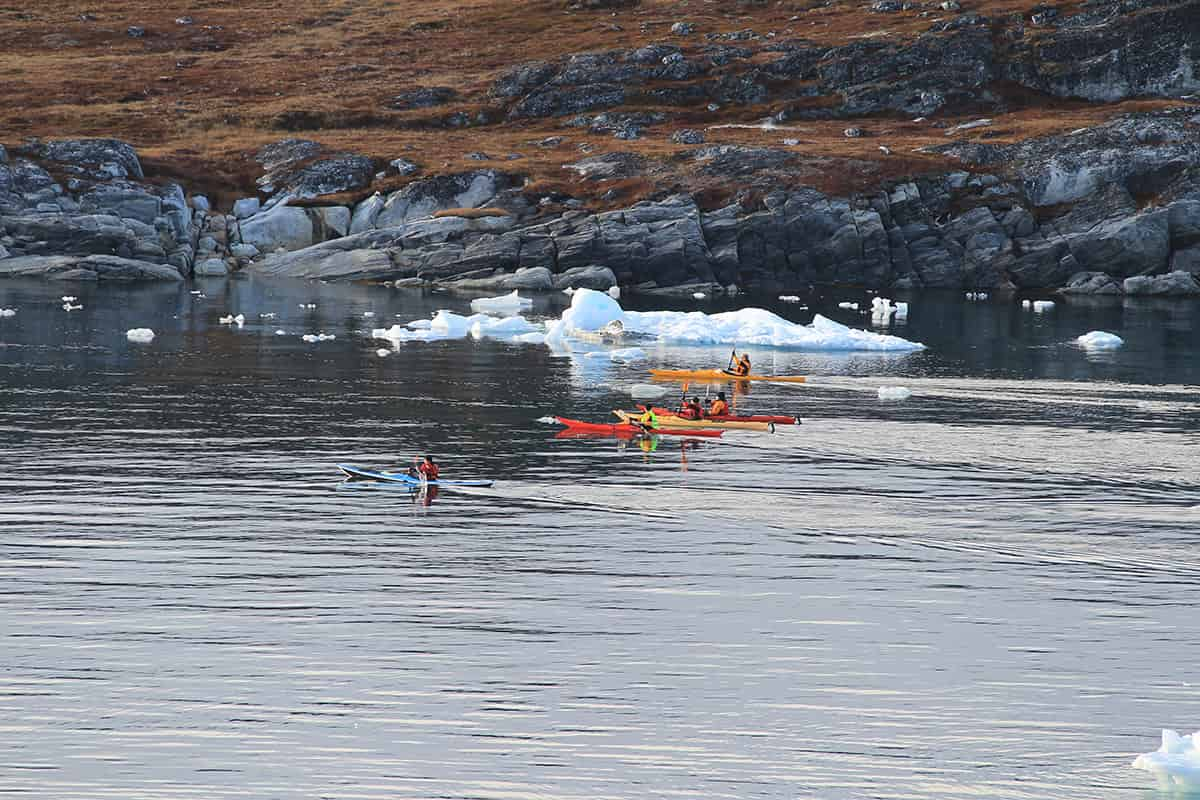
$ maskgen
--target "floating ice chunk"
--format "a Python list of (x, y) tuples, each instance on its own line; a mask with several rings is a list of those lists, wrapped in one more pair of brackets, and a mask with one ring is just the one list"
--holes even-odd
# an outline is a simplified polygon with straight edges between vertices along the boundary
[(612, 298), (619, 299), (621, 294), (620, 287), (618, 286), (612, 286), (607, 290), (607, 294)]
[(988, 294), (984, 292), (968, 292), (964, 295), (967, 300), (980, 301), (988, 299)]
[(62, 296), (61, 299), (63, 303), (67, 304), (75, 302), (78, 298), (75, 296)]
[(626, 331), (651, 335), (664, 342), (692, 344), (732, 344), (789, 348), (825, 351), (855, 350), (904, 352), (924, 349), (924, 345), (893, 336), (854, 329), (818, 315), (806, 326), (790, 322), (769, 311), (757, 307), (710, 315), (699, 312), (626, 312), (624, 322)]
[(260, 313), (259, 316), (260, 319), (273, 319), (276, 317), (276, 313), (270, 312), (268, 313)]
[(147, 328), (135, 328), (127, 331), (126, 336), (129, 341), (139, 343), (149, 343), (154, 339), (155, 335), (154, 330)]
[(609, 352), (609, 356), (613, 361), (627, 363), (646, 359), (646, 353), (640, 348), (635, 347), (613, 350)]
[(911, 398), (912, 392), (907, 387), (892, 386), (879, 387), (877, 394), (879, 399), (885, 401), (902, 401)]
[(859, 310), (859, 305), (855, 302), (842, 302), (838, 304), (839, 309), (852, 310)]
[(544, 333), (536, 331), (528, 332), (514, 337), (512, 341), (525, 344), (545, 344), (546, 337)]
[(800, 303), (800, 297), (793, 295), (782, 295), (778, 297), (779, 301), (786, 303)]
[(597, 331), (614, 321), (623, 320), (624, 313), (619, 303), (611, 296), (598, 291), (587, 289), (578, 289), (572, 297), (571, 305), (563, 315), (561, 319), (565, 333), (580, 331)]
[(362, 315), (367, 318), (371, 318), (375, 316), (375, 312), (371, 311), (367, 311), (362, 313)]
[(392, 352), (391, 350), (384, 348), (380, 348), (376, 350), (376, 355), (381, 358), (384, 358), (390, 356)]
[(311, 343), (318, 341), (318, 336), (313, 334), (305, 334), (301, 337), (303, 341)]
[(485, 313), (516, 313), (532, 307), (533, 303), (531, 299), (520, 297), (517, 290), (513, 290), (510, 294), (495, 297), (475, 299), (471, 303), (471, 309), (476, 312)]
[(1032, 303), (1032, 308), (1035, 313), (1040, 313), (1054, 309), (1055, 305), (1054, 301), (1039, 300)]
[(0, 308), (0, 318), (7, 318), (15, 316), (17, 312), (16, 309), (6, 308)]
[(70, 312), (70, 311), (79, 310), (83, 308), (83, 304), (73, 305), (69, 302), (67, 302), (62, 305), (63, 310)]
[(287, 335), (286, 331), (282, 329), (278, 329), (274, 332), (276, 336), (277, 335), (281, 336), (283, 335)]
[(694, 292), (692, 295), (693, 299), (699, 300), (703, 300), (707, 298), (706, 294), (702, 292)]
[(1114, 334), (1102, 331), (1092, 331), (1078, 337), (1075, 341), (1079, 346), (1088, 349), (1115, 349), (1121, 347), (1124, 343), (1122, 338)]
[(244, 314), (239, 314), (235, 316), (232, 315), (219, 318), (219, 324), (235, 324), (239, 327), (243, 327), (245, 320)]
[(476, 314), (469, 316), (458, 315), (446, 310), (439, 310), (432, 320), (417, 320), (406, 326), (396, 324), (389, 328), (372, 329), (372, 337), (396, 342), (419, 341), (432, 341), (464, 338), (469, 335), (475, 338), (498, 338), (507, 339), (539, 331), (538, 327), (519, 316), (500, 318), (484, 314)]
[(201, 290), (193, 290), (189, 293), (192, 295), (200, 295), (202, 294)]
[(908, 302), (897, 302), (895, 305), (895, 320), (897, 321), (906, 320), (908, 313)]
[(872, 317), (874, 322), (878, 323), (887, 324), (895, 313), (896, 309), (891, 300), (886, 298), (878, 297), (872, 298)]
[(672, 390), (660, 385), (643, 383), (632, 384), (628, 389), (629, 394), (636, 399), (653, 399), (661, 397), (665, 395)]
[(1139, 755), (1132, 763), (1133, 768), (1143, 770), (1153, 775), (1160, 789), (1190, 792), (1200, 789), (1200, 731), (1183, 737), (1173, 730), (1163, 729), (1161, 736), (1161, 747), (1156, 751)]
[(542, 424), (556, 425), (559, 424), (557, 419), (552, 416), (544, 416), (536, 419), (535, 421)]
[(533, 325), (519, 315), (500, 319), (484, 315), (478, 315), (482, 318), (476, 318), (470, 329), (470, 334), (473, 339), (492, 338), (507, 338), (535, 332)]

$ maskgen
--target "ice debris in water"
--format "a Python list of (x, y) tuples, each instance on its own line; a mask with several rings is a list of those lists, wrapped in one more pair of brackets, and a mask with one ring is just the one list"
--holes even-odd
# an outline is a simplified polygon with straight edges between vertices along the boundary
[(311, 343), (336, 339), (336, 335), (320, 333), (321, 334), (306, 334), (301, 337), (303, 341)]
[(284, 330), (282, 329), (278, 329), (275, 331), (275, 335), (285, 335), (288, 333)]
[(389, 328), (372, 329), (372, 338), (389, 340), (395, 342), (418, 341), (432, 341), (464, 338), (469, 335), (475, 338), (511, 338), (535, 332), (541, 335), (538, 327), (519, 316), (502, 319), (485, 314), (462, 316), (446, 310), (439, 310), (432, 320), (417, 320), (406, 326), (396, 324)]
[(384, 348), (380, 348), (376, 350), (376, 355), (381, 358), (388, 357), (392, 351), (388, 349)]
[(855, 302), (842, 302), (838, 304), (839, 309), (852, 310), (859, 310), (859, 305)]
[(259, 316), (260, 319), (274, 319), (276, 316), (276, 314), (272, 312), (266, 313), (260, 313)]
[(875, 296), (872, 300), (872, 319), (874, 323), (886, 325), (894, 318), (897, 322), (907, 319), (907, 303), (894, 303), (889, 299)]
[(988, 294), (984, 292), (968, 292), (964, 295), (967, 300), (982, 301), (988, 299)]
[(235, 324), (239, 327), (243, 327), (245, 320), (244, 314), (239, 314), (235, 316), (229, 316), (219, 317), (219, 324)]
[(65, 311), (71, 312), (69, 311), (79, 310), (83, 308), (83, 304), (73, 305), (69, 302), (65, 302), (62, 307)]
[(72, 303), (78, 299), (76, 296), (62, 296), (61, 299), (63, 303)]
[(573, 287), (569, 287), (561, 291), (568, 296), (572, 296), (577, 290)]
[(1101, 331), (1092, 331), (1088, 333), (1080, 336), (1074, 341), (1081, 347), (1087, 349), (1115, 349), (1121, 347), (1124, 343), (1122, 338), (1112, 333)]
[(375, 316), (375, 312), (371, 311), (367, 311), (362, 314), (364, 317), (371, 318)]
[(559, 424), (557, 419), (552, 416), (544, 416), (536, 419), (535, 421), (542, 424), (548, 424), (555, 425)]
[(778, 297), (779, 301), (786, 303), (800, 303), (800, 297), (793, 295), (782, 295)]
[(628, 363), (646, 359), (646, 353), (640, 348), (635, 347), (613, 350), (608, 353), (610, 360)]
[(630, 385), (628, 391), (632, 398), (639, 399), (653, 399), (661, 397), (667, 394), (671, 390), (666, 387), (654, 384), (642, 383)]
[(127, 331), (126, 336), (129, 341), (140, 343), (149, 343), (154, 339), (155, 335), (154, 330), (147, 328), (135, 328)]
[(1161, 735), (1161, 747), (1156, 751), (1139, 755), (1132, 763), (1133, 768), (1143, 770), (1153, 775), (1160, 789), (1190, 792), (1200, 789), (1200, 731), (1189, 735), (1181, 736), (1174, 730), (1164, 729)]
[(1044, 312), (1053, 309), (1055, 305), (1054, 301), (1039, 300), (1035, 301), (1025, 300), (1022, 304), (1023, 308), (1032, 310), (1038, 313)]
[(520, 297), (517, 290), (513, 290), (510, 294), (494, 297), (476, 299), (471, 302), (471, 310), (480, 313), (516, 313), (532, 307), (533, 303), (531, 299)]
[(0, 308), (0, 318), (6, 318), (14, 316), (17, 312), (16, 309), (6, 308)]
[(878, 389), (877, 395), (880, 400), (889, 401), (902, 401), (911, 398), (912, 394), (911, 390), (905, 387), (893, 386), (883, 386)]
[(706, 299), (707, 295), (702, 292), (694, 292), (692, 295), (693, 299), (700, 300)]

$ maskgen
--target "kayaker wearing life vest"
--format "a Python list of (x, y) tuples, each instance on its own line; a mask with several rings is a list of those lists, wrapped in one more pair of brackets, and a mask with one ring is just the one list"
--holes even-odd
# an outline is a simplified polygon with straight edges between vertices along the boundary
[(637, 425), (646, 431), (652, 431), (657, 430), (660, 426), (658, 418), (654, 413), (652, 409), (646, 406), (638, 406), (644, 412), (632, 420)]
[(712, 404), (707, 413), (707, 417), (721, 417), (729, 414), (729, 407), (724, 392), (719, 392), (716, 399)]
[(415, 460), (417, 476), (429, 481), (437, 481), (441, 470), (432, 457), (426, 454), (419, 462)]
[(694, 396), (690, 400), (683, 403), (681, 407), (679, 417), (698, 420), (703, 418), (704, 414), (704, 409), (698, 398)]
[(746, 376), (751, 374), (751, 363), (749, 355), (745, 353), (738, 357), (735, 352), (731, 359), (731, 368), (727, 371), (736, 376)]

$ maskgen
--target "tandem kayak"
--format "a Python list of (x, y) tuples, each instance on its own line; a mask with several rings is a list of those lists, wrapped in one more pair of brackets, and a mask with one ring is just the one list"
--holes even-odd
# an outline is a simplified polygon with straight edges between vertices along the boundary
[(339, 463), (337, 467), (350, 479), (383, 481), (403, 484), (416, 488), (423, 486), (452, 487), (491, 487), (494, 482), (490, 480), (448, 480), (426, 481), (411, 477), (407, 473), (370, 470)]
[(702, 429), (688, 429), (664, 427), (647, 432), (641, 427), (626, 423), (616, 424), (592, 423), (561, 417), (554, 418), (569, 430), (583, 432), (600, 433), (623, 436), (629, 436), (649, 433), (655, 435), (669, 435), (693, 437), (718, 437), (723, 436), (724, 430)]
[[(670, 412), (665, 412), (661, 409), (654, 409), (655, 414), (659, 416), (662, 424), (672, 428), (700, 429), (704, 428), (722, 430), (744, 430), (773, 432), (775, 427), (774, 422), (764, 421), (726, 421), (716, 418), (699, 420), (680, 417)], [(614, 410), (613, 414), (627, 423), (640, 413), (620, 410)]]
[(664, 380), (736, 381), (759, 381), (789, 383), (806, 383), (806, 376), (770, 376), (753, 374), (741, 376), (735, 375), (724, 370), (709, 369), (705, 370), (678, 370), (650, 369), (653, 379)]
[[(753, 415), (734, 415), (706, 416), (699, 420), (682, 416), (678, 410), (654, 407), (654, 413), (663, 416), (696, 422), (757, 422), (790, 425), (800, 424), (800, 420), (796, 416), (759, 414)], [(673, 420), (671, 424), (675, 424)]]

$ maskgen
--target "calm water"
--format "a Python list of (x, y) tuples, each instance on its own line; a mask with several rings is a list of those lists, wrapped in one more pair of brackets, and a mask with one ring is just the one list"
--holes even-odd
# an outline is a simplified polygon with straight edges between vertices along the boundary
[[(803, 427), (688, 446), (665, 440), (653, 453), (607, 440), (560, 440), (537, 418), (555, 412), (598, 421), (623, 404), (644, 369), (492, 342), (413, 343), (382, 359), (362, 330), (468, 305), (465, 300), (364, 287), (218, 281), (197, 287), (119, 288), (0, 282), (0, 306), (20, 309), (0, 330), (0, 790), (34, 798), (486, 798), (1149, 798), (1150, 777), (1128, 768), (1134, 754), (1156, 748), (1160, 727), (1198, 728), (1200, 453), (1200, 304), (1072, 304), (1038, 316), (1007, 303), (918, 296), (900, 334), (931, 346), (911, 357), (754, 352), (756, 368), (819, 375), (810, 386), (754, 387), (738, 408), (801, 414)], [(442, 494), (427, 505), (397, 488), (341, 484), (335, 462), (387, 467), (429, 450), (457, 477), (497, 477), (495, 489)], [(728, 355), (724, 348), (651, 348), (656, 364), (706, 367)], [(1097, 327), (1123, 335), (1126, 348), (1092, 357), (1065, 342)], [(907, 403), (879, 402), (880, 384), (911, 387)], [(149, 346), (126, 342), (124, 331), (146, 325), (159, 334)], [(62, 312), (59, 295), (78, 294), (84, 310)], [(221, 314), (245, 313), (243, 329), (217, 324)], [(299, 334), (325, 331), (337, 340), (306, 345)]]

